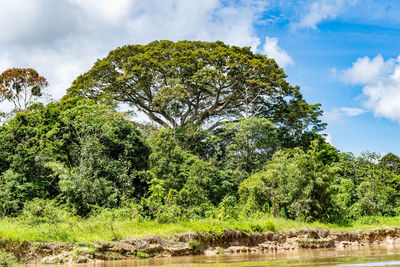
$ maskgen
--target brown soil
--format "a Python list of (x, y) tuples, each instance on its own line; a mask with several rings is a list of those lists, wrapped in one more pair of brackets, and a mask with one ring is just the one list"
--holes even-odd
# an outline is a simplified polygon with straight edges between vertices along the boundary
[(51, 242), (26, 242), (22, 243), (6, 240), (0, 240), (0, 247), (13, 254), (20, 262), (29, 263), (78, 263), (98, 261), (129, 259), (144, 257), (162, 257), (192, 255), (210, 255), (224, 253), (230, 254), (237, 253), (257, 253), (269, 251), (326, 248), (338, 248), (389, 245), (400, 244), (400, 226), (387, 228), (349, 232), (331, 232), (327, 230), (318, 229), (312, 230), (308, 229), (279, 232), (256, 233), (252, 234), (240, 231), (228, 230), (217, 233), (183, 233), (164, 238), (153, 236), (139, 239), (135, 238), (109, 242), (73, 243)]

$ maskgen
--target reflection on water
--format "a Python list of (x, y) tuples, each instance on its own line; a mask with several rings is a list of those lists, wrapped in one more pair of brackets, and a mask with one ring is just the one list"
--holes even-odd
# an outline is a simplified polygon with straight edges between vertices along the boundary
[(294, 266), (298, 267), (303, 266), (349, 266), (353, 267), (366, 266), (400, 266), (400, 248), (390, 248), (349, 249), (344, 250), (326, 249), (304, 250), (281, 252), (271, 252), (255, 254), (226, 255), (210, 256), (194, 256), (150, 259), (144, 260), (117, 261), (86, 264), (77, 264), (72, 266), (79, 267), (117, 267), (140, 266), (175, 266), (208, 267), (212, 266), (221, 267), (229, 266), (240, 267), (247, 266), (251, 267), (266, 266)]

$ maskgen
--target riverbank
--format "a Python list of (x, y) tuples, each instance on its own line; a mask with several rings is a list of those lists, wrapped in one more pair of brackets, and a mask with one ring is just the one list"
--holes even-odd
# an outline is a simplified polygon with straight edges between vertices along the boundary
[(278, 232), (250, 233), (237, 230), (226, 230), (214, 232), (190, 232), (161, 237), (155, 236), (140, 238), (130, 238), (112, 241), (94, 242), (37, 242), (31, 241), (20, 242), (4, 239), (0, 241), (0, 248), (8, 253), (12, 253), (17, 261), (24, 263), (43, 263), (47, 264), (62, 263), (78, 263), (117, 260), (125, 260), (138, 258), (198, 255), (233, 254), (244, 253), (274, 253), (278, 251), (323, 248), (336, 248), (341, 249), (374, 246), (391, 246), (400, 244), (400, 227), (388, 227), (377, 229), (350, 231), (331, 231), (327, 229), (302, 229)]
[(348, 222), (347, 224), (334, 224), (319, 222), (308, 223), (280, 218), (266, 215), (255, 217), (241, 217), (230, 220), (223, 220), (211, 218), (199, 219), (194, 219), (186, 221), (179, 220), (175, 222), (161, 223), (154, 220), (142, 220), (123, 217), (113, 216), (113, 214), (103, 213), (102, 214), (85, 218), (70, 216), (58, 221), (41, 222), (36, 219), (32, 219), (23, 217), (0, 219), (0, 239), (11, 240), (20, 243), (33, 241), (42, 242), (92, 242), (111, 241), (115, 239), (141, 238), (151, 236), (170, 236), (176, 234), (187, 232), (218, 232), (228, 229), (238, 230), (250, 233), (255, 232), (281, 232), (296, 229), (328, 229), (331, 231), (345, 231), (364, 230), (400, 226), (400, 216), (392, 217), (372, 216), (374, 217), (361, 217), (357, 220)]

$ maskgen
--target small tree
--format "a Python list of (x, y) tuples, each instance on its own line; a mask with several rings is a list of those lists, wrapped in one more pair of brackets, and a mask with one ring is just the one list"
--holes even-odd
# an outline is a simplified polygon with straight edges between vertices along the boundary
[(42, 96), (43, 92), (43, 88), (48, 86), (47, 80), (42, 76), (40, 76), (36, 70), (29, 68), (12, 68), (3, 72), (0, 76), (0, 102), (3, 102), (5, 100), (12, 102), (14, 105), (14, 111), (19, 111), (24, 110), (35, 101), (38, 97)]

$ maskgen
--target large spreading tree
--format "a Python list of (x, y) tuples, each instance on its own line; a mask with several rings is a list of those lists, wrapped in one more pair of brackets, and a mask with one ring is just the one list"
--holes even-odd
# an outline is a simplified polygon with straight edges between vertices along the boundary
[(256, 116), (270, 119), (277, 127), (281, 138), (289, 143), (293, 140), (299, 140), (304, 131), (320, 131), (326, 125), (319, 120), (321, 112), (319, 104), (311, 105), (304, 100), (297, 86), (292, 86), (285, 80), (286, 75), (274, 60), (263, 55), (252, 53), (249, 47), (242, 48), (228, 45), (221, 42), (182, 41), (178, 42), (166, 41), (157, 41), (144, 45), (127, 45), (111, 51), (108, 56), (96, 62), (91, 70), (77, 78), (68, 90), (66, 97), (79, 96), (94, 99), (99, 102), (126, 103), (145, 114), (153, 121), (163, 126), (173, 128), (193, 123), (210, 130), (226, 122), (234, 122), (243, 117), (247, 118)]

